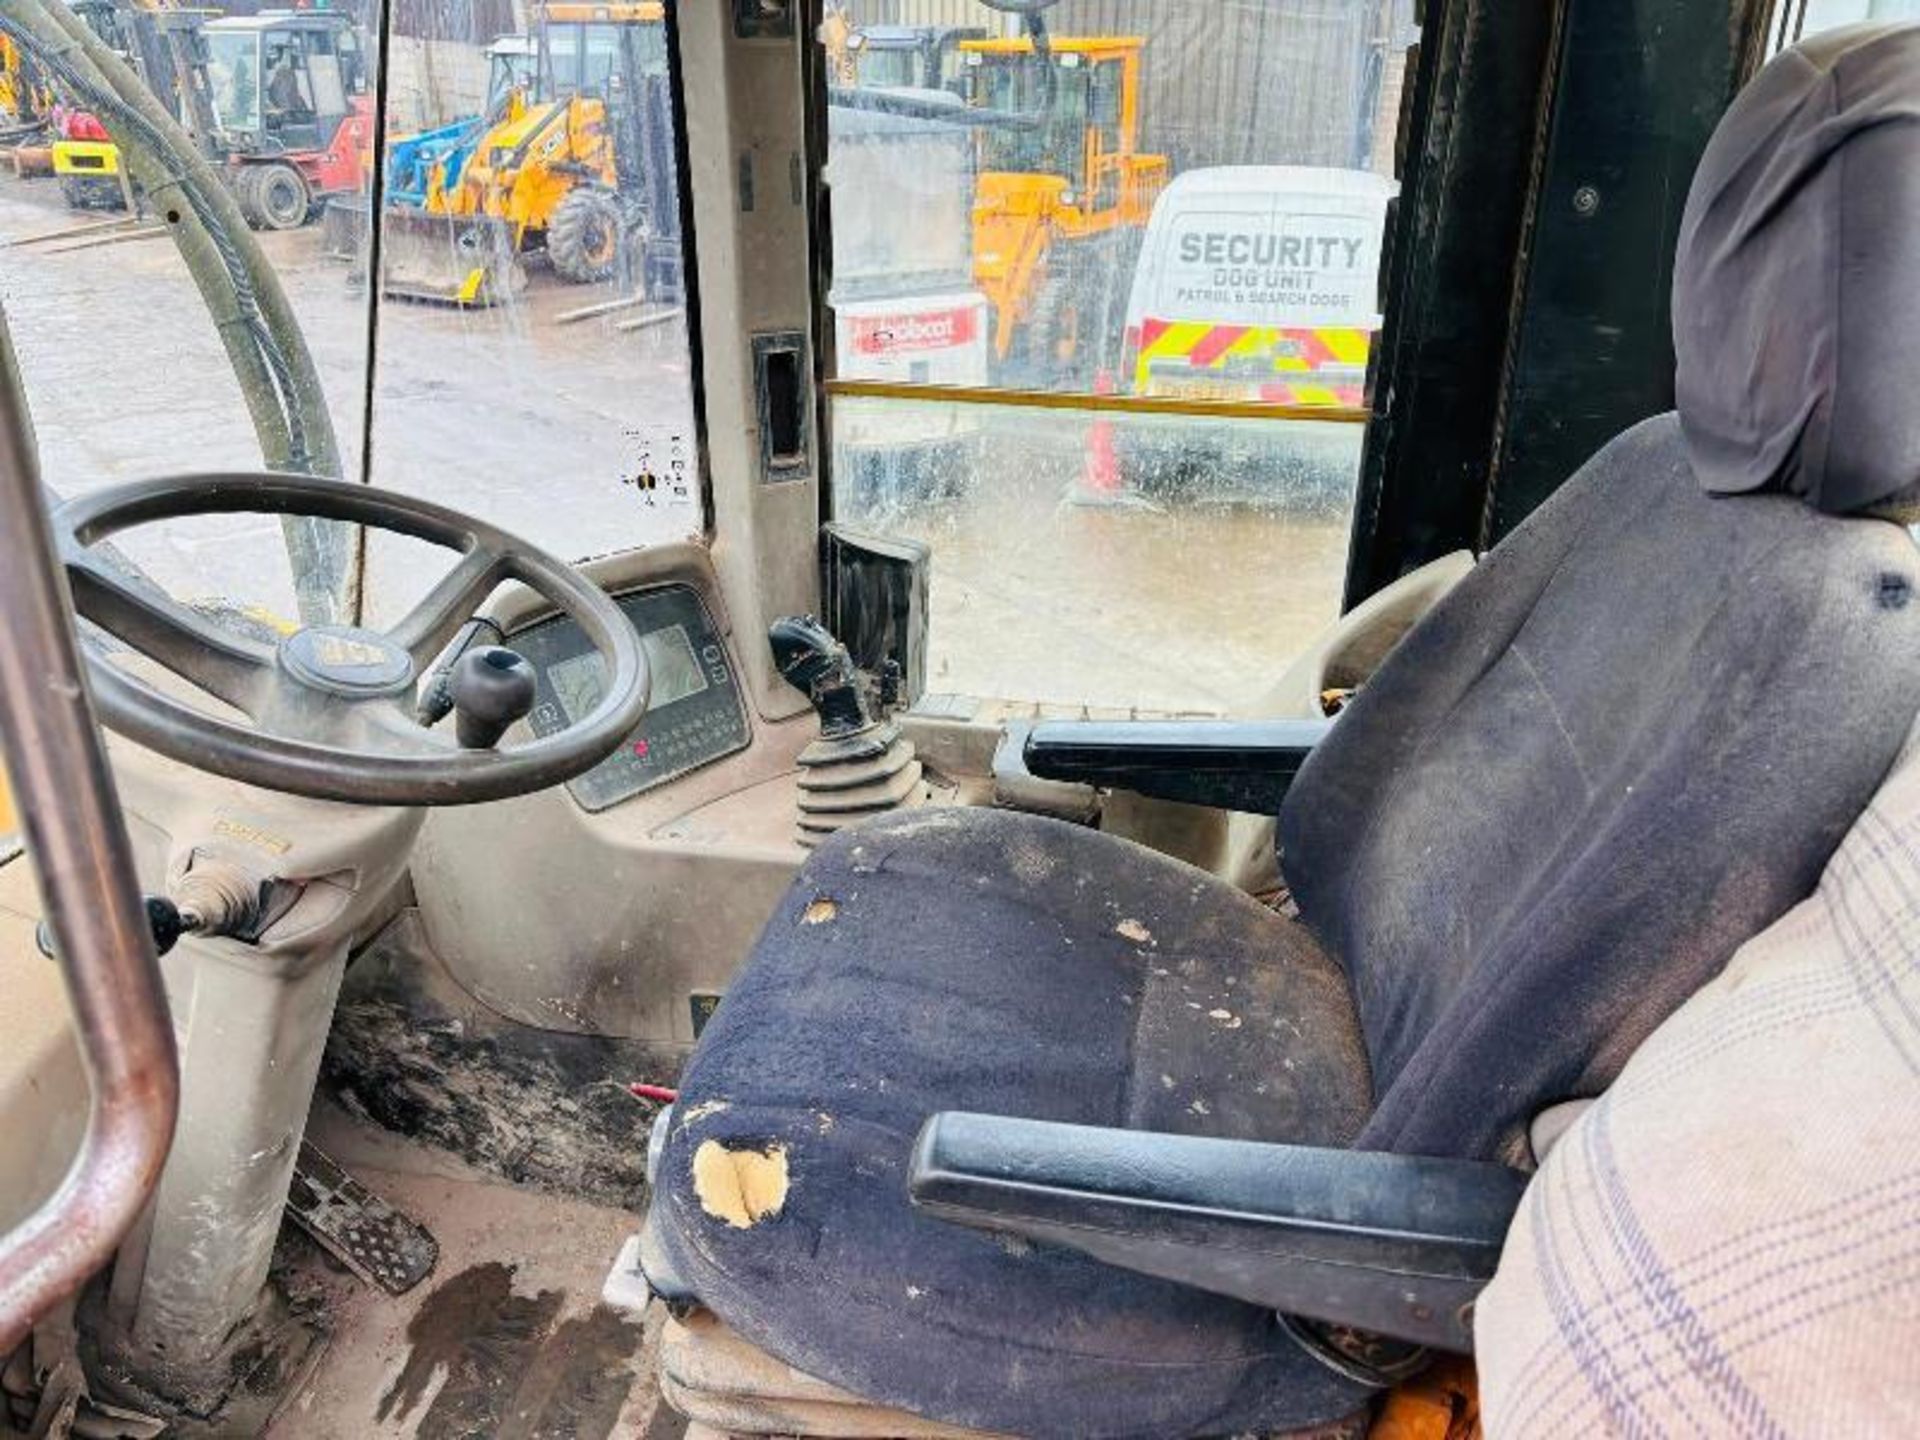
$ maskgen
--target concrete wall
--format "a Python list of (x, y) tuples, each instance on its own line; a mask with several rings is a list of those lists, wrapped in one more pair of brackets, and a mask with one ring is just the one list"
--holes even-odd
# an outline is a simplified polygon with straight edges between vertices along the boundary
[(427, 128), (479, 112), (484, 102), (490, 64), (483, 49), (464, 41), (419, 39), (395, 35), (390, 43), (389, 90), (393, 125), (398, 133)]

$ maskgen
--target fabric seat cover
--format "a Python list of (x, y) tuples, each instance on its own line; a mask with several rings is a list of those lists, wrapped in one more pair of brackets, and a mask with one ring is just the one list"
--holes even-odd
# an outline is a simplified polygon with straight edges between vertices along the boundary
[(1489, 1434), (1535, 1440), (1594, 1434), (1874, 1435), (1908, 1432), (1915, 1390), (1920, 1216), (1920, 752), (1909, 753), (1830, 861), (1816, 893), (1751, 942), (1636, 1053), (1617, 1082), (1556, 1144), (1526, 1195), (1496, 1278), (1477, 1306), (1476, 1341)]

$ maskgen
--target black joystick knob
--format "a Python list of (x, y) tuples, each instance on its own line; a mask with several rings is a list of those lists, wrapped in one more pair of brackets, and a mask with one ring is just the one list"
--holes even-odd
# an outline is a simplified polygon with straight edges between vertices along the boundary
[(875, 723), (864, 681), (848, 650), (812, 616), (793, 616), (776, 620), (769, 629), (769, 641), (778, 670), (788, 683), (806, 695), (819, 717), (823, 737), (840, 738), (872, 728)]
[(536, 684), (533, 668), (517, 652), (497, 645), (469, 649), (456, 663), (451, 682), (457, 741), (464, 749), (493, 749), (512, 724), (528, 715), (535, 704)]

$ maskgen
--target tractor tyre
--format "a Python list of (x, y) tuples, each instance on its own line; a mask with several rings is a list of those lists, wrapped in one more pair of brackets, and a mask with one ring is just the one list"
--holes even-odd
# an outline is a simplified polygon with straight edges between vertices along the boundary
[(622, 216), (614, 197), (598, 191), (575, 189), (556, 206), (546, 230), (546, 250), (554, 272), (562, 279), (575, 284), (595, 283), (607, 280), (615, 273), (622, 243)]
[(278, 161), (244, 166), (240, 171), (235, 182), (236, 198), (250, 225), (260, 230), (287, 230), (299, 228), (306, 223), (312, 208), (312, 195), (305, 178), (295, 166)]

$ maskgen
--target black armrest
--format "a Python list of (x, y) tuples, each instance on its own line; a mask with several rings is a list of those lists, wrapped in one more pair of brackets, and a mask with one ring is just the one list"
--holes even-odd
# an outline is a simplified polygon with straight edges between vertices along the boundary
[(1499, 1164), (1178, 1136), (951, 1112), (932, 1116), (916, 1142), (908, 1183), (912, 1202), (942, 1219), (1070, 1247), (1108, 1263), (1306, 1318), (1356, 1327), (1405, 1341), (1471, 1353), (1471, 1304), (1493, 1273), (1526, 1177)]
[(1335, 721), (1326, 720), (1047, 722), (1035, 726), (1025, 746), (1025, 766), (1034, 777), (1129, 790), (1149, 796), (1224, 809), (1264, 814), (1276, 813), (1293, 779)]

